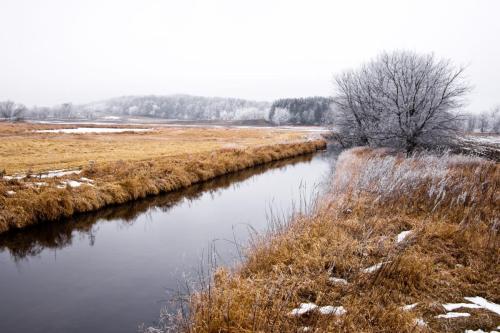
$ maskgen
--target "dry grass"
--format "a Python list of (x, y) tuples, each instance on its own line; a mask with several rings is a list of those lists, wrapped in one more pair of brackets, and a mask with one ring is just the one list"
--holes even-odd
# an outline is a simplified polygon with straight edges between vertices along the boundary
[(166, 156), (174, 156), (185, 153), (200, 153), (222, 148), (243, 148), (280, 143), (303, 141), (307, 134), (299, 131), (284, 131), (265, 129), (196, 128), (186, 128), (162, 127), (158, 125), (144, 126), (100, 126), (108, 128), (152, 128), (152, 131), (142, 132), (68, 134), (62, 133), (38, 133), (33, 131), (39, 130), (84, 127), (100, 127), (96, 125), (47, 125), (22, 123), (16, 124), (0, 122), (0, 170), (6, 169), (7, 174), (22, 173), (29, 171), (37, 172), (57, 169), (74, 168), (85, 166), (91, 160), (101, 163), (121, 160), (136, 161)]
[[(111, 204), (117, 204), (178, 189), (225, 174), (272, 161), (312, 152), (325, 146), (324, 140), (305, 140), (304, 133), (278, 132), (266, 130), (200, 129), (159, 129), (151, 133), (83, 134), (31, 133), (31, 125), (21, 125), (16, 132), (10, 128), (11, 135), (3, 137), (0, 162), (7, 166), (8, 174), (12, 170), (23, 171), (27, 168), (32, 170), (35, 175), (42, 170), (66, 167), (82, 166), (82, 172), (77, 175), (38, 179), (34, 176), (22, 179), (0, 180), (0, 232), (48, 220), (56, 220), (80, 212), (92, 211)], [(83, 181), (79, 187), (61, 186), (61, 181), (78, 181), (81, 177), (90, 178), (92, 182)], [(9, 152), (9, 158), (5, 158), (4, 152)]]
[[(459, 309), (455, 311), (471, 313), (470, 318), (438, 319), (437, 315), (446, 313), (442, 303), (466, 303), (464, 296), (482, 296), (491, 302), (500, 303), (499, 196), (500, 164), (478, 158), (444, 155), (438, 157), (423, 155), (407, 158), (386, 150), (358, 148), (340, 154), (329, 195), (319, 199), (314, 214), (297, 216), (285, 227), (280, 228), (250, 245), (246, 261), (232, 273), (224, 269), (216, 269), (209, 283), (191, 297), (190, 314), (177, 319), (181, 329), (189, 332), (463, 332), (467, 329), (493, 330), (500, 322), (500, 316), (483, 309)], [(341, 316), (319, 314), (317, 310), (296, 318), (288, 313), (303, 302), (313, 302), (320, 306), (343, 306), (348, 313)], [(411, 234), (399, 244), (395, 240), (399, 232), (411, 230)], [(339, 285), (328, 280), (333, 277), (345, 279), (348, 283)], [(367, 273), (362, 270), (383, 262), (380, 269)], [(403, 311), (402, 306), (417, 303), (413, 310)], [(415, 322), (419, 318), (426, 322), (421, 326)]]

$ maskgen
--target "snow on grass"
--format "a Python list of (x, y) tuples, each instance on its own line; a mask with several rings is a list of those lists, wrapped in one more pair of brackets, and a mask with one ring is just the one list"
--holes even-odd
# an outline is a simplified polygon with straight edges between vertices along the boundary
[(300, 316), (314, 310), (318, 307), (316, 304), (312, 303), (301, 303), (298, 308), (293, 309), (289, 314), (292, 316)]
[(492, 302), (490, 302), (485, 299), (481, 297), (464, 297), (466, 300), (479, 306), (484, 309), (486, 309), (497, 314), (498, 315), (500, 315), (500, 305)]
[(66, 133), (71, 134), (92, 133), (110, 133), (133, 132), (142, 132), (151, 131), (151, 129), (135, 128), (98, 128), (78, 127), (80, 128), (61, 129), (41, 130), (37, 130), (34, 132), (41, 133)]
[(343, 306), (331, 306), (331, 305), (319, 307), (314, 303), (301, 303), (298, 308), (293, 309), (288, 315), (295, 316), (300, 316), (313, 311), (318, 310), (321, 314), (326, 315), (334, 315), (339, 316), (343, 315), (347, 312)]
[(72, 188), (77, 188), (83, 185), (94, 186), (90, 183), (88, 183), (72, 180), (68, 180), (66, 181), (62, 181), (60, 185), (57, 186), (57, 188), (64, 188), (67, 186), (71, 187)]
[(9, 191), (6, 191), (6, 193), (8, 196), (12, 196), (15, 195), (16, 192), (11, 190), (7, 190)]
[(331, 277), (328, 280), (330, 283), (338, 285), (346, 285), (348, 284), (347, 280), (341, 278)]
[[(34, 174), (30, 174), (30, 176), (39, 178), (43, 179), (48, 178), (60, 177), (73, 174), (79, 174), (83, 171), (82, 170), (74, 169), (69, 170), (67, 169), (62, 169), (58, 170), (53, 170), (45, 172), (41, 172), (35, 175)], [(27, 177), (29, 175), (25, 174), (14, 174), (16, 175), (8, 176), (4, 176), (3, 179), (6, 180), (13, 180), (11, 179), (21, 180)]]
[(396, 239), (396, 243), (400, 243), (404, 241), (412, 232), (411, 230), (406, 230), (408, 231), (404, 231), (398, 234)]
[(476, 304), (466, 303), (449, 303), (447, 304), (442, 304), (442, 305), (446, 310), (447, 311), (452, 311), (461, 308), (466, 308), (477, 309), (482, 308), (482, 307)]
[(439, 315), (435, 317), (438, 318), (449, 319), (463, 317), (469, 317), (470, 315), (469, 313), (457, 312), (447, 312), (449, 313)]
[(361, 270), (364, 273), (372, 273), (380, 269), (386, 262), (382, 262), (377, 264), (376, 264), (372, 266), (366, 268)]
[(95, 181), (93, 180), (85, 177), (81, 177), (79, 180), (82, 182), (92, 183)]
[(319, 312), (324, 315), (334, 315), (339, 316), (343, 315), (347, 312), (343, 306), (333, 306), (329, 305), (327, 306), (323, 306), (319, 308)]
[(427, 326), (427, 323), (421, 318), (416, 318), (414, 321), (415, 325), (420, 326), (418, 327), (423, 327)]
[(48, 178), (61, 177), (66, 175), (75, 174), (79, 174), (83, 171), (81, 170), (66, 170), (60, 169), (62, 170), (55, 170), (49, 171), (45, 173), (41, 174), (40, 178)]
[(405, 311), (410, 311), (414, 309), (419, 303), (415, 303), (407, 305), (406, 305), (402, 307), (402, 310)]
[[(488, 333), (488, 331), (484, 331), (482, 329), (477, 329), (477, 330), (465, 330), (465, 333)], [(497, 331), (498, 329), (500, 329), (500, 327), (497, 327), (497, 330), (490, 331), (489, 333), (500, 333)]]
[(493, 135), (489, 136), (468, 136), (464, 139), (467, 141), (472, 141), (485, 144), (500, 145), (500, 135)]

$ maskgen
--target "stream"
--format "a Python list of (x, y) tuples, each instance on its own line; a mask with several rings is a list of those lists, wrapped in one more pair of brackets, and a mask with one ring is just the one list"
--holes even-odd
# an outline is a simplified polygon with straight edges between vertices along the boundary
[(186, 282), (197, 278), (203, 258), (207, 256), (208, 249), (216, 249), (217, 264), (232, 266), (240, 260), (241, 254), (236, 244), (246, 244), (253, 230), (262, 233), (267, 231), (269, 216), (286, 216), (310, 202), (317, 192), (323, 191), (339, 151), (330, 150), (263, 165), (231, 174), (175, 192), (102, 209), (96, 212), (79, 215), (67, 220), (42, 224), (0, 235), (0, 332), (136, 332), (139, 324), (155, 325), (162, 307), (176, 307), (169, 302), (173, 292), (180, 289)]

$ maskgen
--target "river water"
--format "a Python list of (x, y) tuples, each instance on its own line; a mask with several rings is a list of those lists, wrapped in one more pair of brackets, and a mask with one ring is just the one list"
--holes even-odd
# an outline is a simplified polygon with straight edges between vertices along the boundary
[(153, 325), (158, 319), (161, 308), (175, 306), (168, 302), (174, 292), (199, 274), (202, 259), (214, 247), (219, 264), (231, 266), (239, 260), (239, 252), (234, 244), (245, 244), (250, 235), (250, 226), (258, 232), (267, 231), (269, 215), (285, 215), (307, 202), (324, 187), (337, 155), (336, 151), (328, 151), (277, 162), (228, 175), (176, 192), (149, 198), (131, 203), (107, 208), (60, 222), (43, 224), (18, 231), (0, 235), (0, 332), (136, 332), (139, 324)]

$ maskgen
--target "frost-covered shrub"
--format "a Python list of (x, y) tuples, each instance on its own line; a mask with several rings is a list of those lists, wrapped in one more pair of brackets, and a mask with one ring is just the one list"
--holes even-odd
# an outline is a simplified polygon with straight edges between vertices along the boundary
[(373, 150), (366, 148), (355, 148), (342, 153), (337, 160), (336, 171), (332, 184), (334, 193), (338, 196), (345, 196), (349, 198), (367, 197), (375, 203), (404, 202), (419, 208), (431, 211), (445, 207), (450, 208), (455, 207), (474, 206), (481, 200), (495, 200), (494, 190), (490, 183), (498, 172), (495, 163), (476, 157), (450, 154), (446, 152), (438, 155), (433, 155), (426, 153), (415, 154), (408, 158), (399, 155), (395, 155), (386, 150)]

